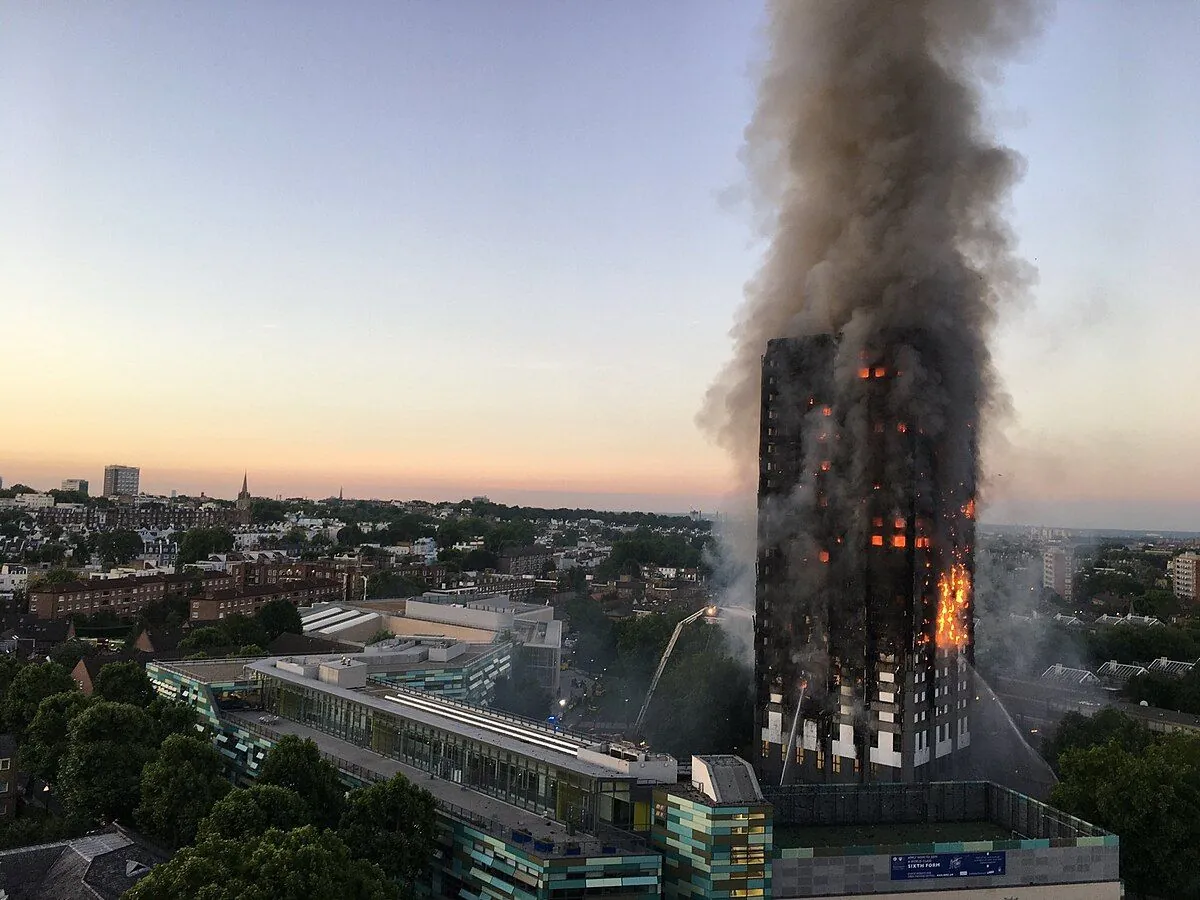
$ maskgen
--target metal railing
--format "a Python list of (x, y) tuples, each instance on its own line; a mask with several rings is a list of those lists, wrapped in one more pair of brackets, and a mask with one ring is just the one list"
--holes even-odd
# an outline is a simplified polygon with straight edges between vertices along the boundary
[(994, 783), (979, 782), (884, 783), (855, 785), (823, 784), (800, 784), (764, 788), (764, 796), (774, 807), (776, 825), (818, 826), (935, 823), (990, 822), (1029, 839), (1070, 839), (1107, 836), (1108, 832), (1088, 822), (1066, 814), (1030, 797)]

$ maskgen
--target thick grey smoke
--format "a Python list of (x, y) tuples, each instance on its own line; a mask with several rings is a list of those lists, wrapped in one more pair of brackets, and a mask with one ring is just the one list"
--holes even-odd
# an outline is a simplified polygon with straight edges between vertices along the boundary
[[(804, 694), (832, 723), (849, 699), (830, 677), (831, 646), (851, 668), (862, 668), (870, 651), (865, 642), (867, 552), (872, 543), (919, 517), (935, 574), (971, 563), (981, 421), (997, 406), (998, 390), (987, 343), (1003, 305), (1028, 286), (1031, 272), (1015, 253), (1015, 240), (1004, 216), (1010, 189), (1021, 173), (1021, 160), (993, 136), (983, 113), (983, 88), (1002, 60), (1033, 32), (1037, 17), (1033, 0), (769, 0), (768, 45), (755, 112), (746, 134), (745, 157), (769, 241), (763, 264), (750, 283), (733, 332), (734, 354), (708, 393), (700, 421), (732, 455), (746, 496), (757, 477), (760, 436), (776, 433), (776, 422), (759, 431), (763, 353), (772, 338), (831, 335), (805, 345), (815, 368), (790, 387), (786, 379), (770, 390), (802, 390), (803, 395), (771, 401), (782, 435), (801, 437), (800, 479), (792, 489), (771, 496), (745, 524), (729, 555), (760, 542), (781, 549), (789, 584), (773, 602), (788, 636), (764, 648), (786, 712)], [(725, 605), (753, 605), (753, 591), (743, 577)], [(872, 615), (897, 616), (896, 606), (875, 606)], [(877, 633), (900, 634), (900, 625), (881, 623)]]
[[(751, 478), (757, 451), (760, 360), (769, 338), (841, 332), (840, 371), (852, 376), (861, 352), (897, 334), (919, 329), (921, 345), (907, 355), (914, 364), (908, 390), (936, 439), (975, 422), (997, 394), (986, 342), (1003, 302), (1027, 285), (1029, 270), (1014, 254), (1014, 239), (1002, 215), (1008, 192), (1021, 170), (1020, 160), (991, 136), (981, 110), (981, 83), (995, 73), (997, 63), (1030, 33), (1037, 17), (1028, 0), (770, 0), (767, 52), (755, 113), (746, 133), (745, 157), (770, 240), (765, 262), (750, 284), (734, 330), (734, 355), (709, 391), (700, 420), (733, 455), (739, 474)], [(960, 445), (962, 466), (947, 479), (973, 471), (975, 451)]]

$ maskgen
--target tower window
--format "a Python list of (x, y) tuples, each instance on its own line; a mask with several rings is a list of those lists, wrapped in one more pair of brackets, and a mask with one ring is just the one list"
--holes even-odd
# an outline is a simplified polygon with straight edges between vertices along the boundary
[(871, 542), (872, 546), (881, 547), (884, 545), (883, 535), (872, 535)]
[(895, 548), (904, 548), (906, 545), (906, 537), (901, 534), (899, 535), (894, 535), (892, 539), (892, 546)]

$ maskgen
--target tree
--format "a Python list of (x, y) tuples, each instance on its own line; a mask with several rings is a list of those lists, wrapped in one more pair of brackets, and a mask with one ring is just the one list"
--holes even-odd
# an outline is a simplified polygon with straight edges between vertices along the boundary
[(400, 893), (376, 865), (354, 857), (344, 842), (334, 833), (307, 826), (286, 832), (273, 828), (249, 840), (210, 839), (180, 851), (168, 862), (156, 867), (124, 895), (127, 900), (174, 900), (181, 897), (200, 897), (206, 900), (298, 900), (320, 897), (337, 897), (346, 900), (394, 900)]
[(91, 823), (129, 818), (138, 801), (140, 776), (143, 769), (154, 757), (158, 741), (154, 721), (146, 711), (127, 704), (96, 701), (72, 719), (68, 731), (68, 746), (59, 766), (59, 792), (64, 808), (72, 818)]
[(155, 745), (160, 744), (173, 734), (181, 734), (194, 736), (199, 733), (196, 708), (187, 703), (155, 696), (147, 710), (153, 723)]
[(256, 614), (256, 619), (264, 631), (268, 642), (274, 639), (283, 633), (301, 634), (304, 630), (298, 609), (288, 600), (281, 598), (276, 598), (266, 603)]
[(244, 645), (248, 644), (265, 645), (269, 640), (267, 633), (261, 623), (257, 618), (241, 614), (234, 614), (220, 621), (219, 627), (225, 638), (225, 645)]
[(1196, 897), (1200, 891), (1200, 752), (1200, 741), (1191, 736), (1169, 735), (1151, 743), (1143, 752), (1132, 752), (1115, 740), (1094, 746), (1067, 750), (1060, 759), (1061, 780), (1052, 790), (1051, 804), (1121, 835), (1121, 875), (1133, 894), (1166, 897)]
[(222, 765), (220, 758), (210, 742), (194, 737), (172, 734), (162, 743), (157, 758), (146, 767), (141, 776), (140, 787), (141, 802), (135, 813), (135, 819), (142, 828), (171, 847), (178, 847), (193, 842), (200, 822), (230, 789), (230, 783), (221, 776)]
[(256, 524), (269, 524), (283, 521), (287, 512), (287, 503), (266, 498), (252, 498), (251, 503), (251, 521)]
[(54, 568), (45, 572), (38, 576), (33, 586), (38, 587), (69, 583), (78, 580), (78, 575), (74, 570), (66, 568)]
[(367, 592), (372, 599), (387, 598), (410, 597), (418, 596), (429, 589), (429, 585), (420, 579), (409, 575), (402, 575), (392, 571), (374, 572), (368, 577)]
[(365, 538), (365, 534), (357, 524), (350, 524), (340, 529), (336, 534), (337, 543), (346, 546), (355, 547), (362, 543)]
[(435, 849), (436, 831), (436, 803), (429, 792), (414, 785), (401, 775), (395, 775), (389, 780), (352, 791), (349, 795), (338, 829), (339, 836), (362, 857), (379, 865), (387, 875), (410, 888), (424, 870)]
[(101, 667), (94, 685), (94, 694), (101, 699), (117, 703), (126, 703), (139, 707), (148, 707), (155, 697), (155, 692), (142, 664), (133, 661), (107, 663)]
[(67, 749), (70, 723), (90, 704), (90, 699), (78, 690), (72, 690), (47, 697), (40, 702), (36, 714), (26, 732), (26, 737), (19, 750), (22, 770), (53, 783), (57, 782), (59, 765)]
[(228, 641), (227, 637), (221, 628), (214, 626), (204, 626), (193, 630), (179, 642), (177, 649), (184, 652), (196, 650), (204, 650), (222, 647), (227, 645)]
[(616, 640), (613, 623), (604, 613), (598, 604), (589, 597), (575, 597), (564, 606), (571, 632), (577, 639), (575, 655), (579, 668), (597, 672), (609, 665), (616, 653)]
[(200, 527), (189, 529), (180, 541), (177, 559), (177, 568), (205, 559), (211, 554), (228, 552), (233, 549), (235, 542), (232, 533), (223, 527)]
[(1050, 765), (1057, 769), (1059, 758), (1068, 751), (1075, 749), (1084, 749), (1113, 742), (1126, 751), (1140, 753), (1152, 742), (1153, 734), (1136, 720), (1112, 707), (1107, 707), (1090, 717), (1077, 713), (1068, 713), (1063, 717), (1053, 735), (1043, 746), (1043, 756)]
[(76, 639), (68, 640), (52, 649), (49, 654), (51, 661), (69, 671), (73, 670), (81, 659), (93, 655), (98, 651), (95, 645)]
[(498, 568), (499, 563), (496, 554), (490, 551), (476, 548), (465, 554), (461, 561), (461, 568), (466, 571), (480, 571)]
[(311, 812), (306, 802), (296, 792), (280, 786), (256, 783), (247, 788), (232, 790), (216, 802), (207, 816), (199, 824), (198, 836), (200, 841), (212, 839), (226, 839), (238, 841), (251, 840), (272, 827), (286, 831), (312, 823)]
[(67, 670), (52, 661), (23, 666), (15, 675), (0, 704), (0, 713), (6, 729), (16, 735), (19, 741), (24, 737), (26, 730), (36, 715), (41, 700), (56, 694), (77, 690), (77, 686)]
[(110, 568), (127, 562), (143, 550), (143, 542), (138, 533), (128, 529), (117, 529), (112, 531), (105, 532), (98, 536), (96, 550), (105, 566)]
[(344, 801), (345, 790), (339, 780), (337, 768), (323, 759), (317, 746), (311, 739), (302, 739), (293, 735), (283, 735), (267, 754), (263, 761), (258, 780), (261, 784), (281, 786), (295, 792), (307, 803), (315, 822), (332, 828), (339, 821)]

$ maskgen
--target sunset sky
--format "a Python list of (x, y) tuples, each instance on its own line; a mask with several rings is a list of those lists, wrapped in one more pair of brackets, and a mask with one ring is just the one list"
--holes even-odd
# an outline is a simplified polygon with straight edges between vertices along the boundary
[[(65, 477), (88, 477), (98, 489), (104, 463), (141, 465), (143, 489), (233, 496), (246, 469), (255, 494), (457, 498), (483, 493), (506, 502), (670, 510), (717, 507), (733, 479), (726, 459), (693, 424), (705, 389), (729, 351), (728, 329), (760, 256), (737, 153), (753, 102), (753, 63), (762, 53), (760, 9), (746, 0), (363, 2), (353, 3), (10, 3), (0, 30), (0, 348), (0, 477), (47, 488)], [(1200, 530), (1198, 346), (1200, 261), (1193, 218), (1200, 205), (1200, 5), (1161, 0), (1063, 0), (1041, 36), (1009, 69), (993, 97), (994, 126), (1028, 161), (1012, 221), (1041, 278), (1025, 308), (1011, 310), (994, 348), (1015, 411), (988, 457), (986, 521)]]

